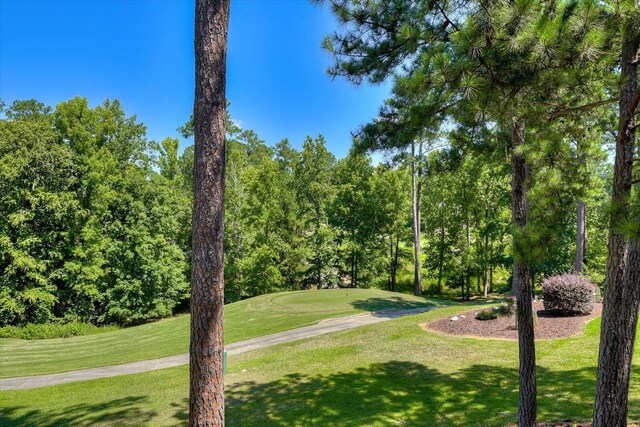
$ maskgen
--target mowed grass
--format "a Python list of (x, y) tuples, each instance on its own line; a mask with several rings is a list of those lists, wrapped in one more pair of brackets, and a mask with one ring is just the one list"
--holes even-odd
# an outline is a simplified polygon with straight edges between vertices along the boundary
[[(106, 366), (179, 354), (187, 352), (189, 345), (189, 315), (183, 315), (143, 325), (95, 335), (56, 339), (30, 341), (13, 339), (0, 339), (0, 378), (45, 374), (94, 367)], [(323, 319), (369, 311), (426, 306), (431, 304), (423, 298), (377, 290), (355, 289), (313, 290), (265, 295), (226, 305), (225, 310), (225, 342), (230, 343), (313, 324)]]
[[(516, 341), (471, 339), (444, 336), (424, 331), (418, 324), (467, 310), (469, 306), (454, 306), (347, 331), (276, 346), (230, 357), (226, 385), (226, 414), (228, 426), (385, 426), (403, 425), (424, 426), (501, 426), (516, 422), (518, 399), (518, 353)], [(0, 393), (0, 426), (110, 425), (187, 425), (188, 366), (159, 371), (30, 390)], [(585, 335), (575, 338), (537, 342), (539, 420), (549, 421), (572, 420), (589, 420), (592, 411), (599, 336), (599, 319), (587, 325)], [(630, 394), (630, 419), (640, 419), (640, 368), (636, 360)]]

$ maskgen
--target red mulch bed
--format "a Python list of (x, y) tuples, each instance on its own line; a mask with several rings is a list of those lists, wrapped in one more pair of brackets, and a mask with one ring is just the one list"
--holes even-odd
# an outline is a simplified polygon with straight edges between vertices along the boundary
[[(480, 321), (475, 318), (476, 313), (484, 309), (474, 309), (457, 315), (458, 321), (450, 320), (452, 316), (427, 324), (421, 325), (424, 329), (450, 335), (485, 338), (518, 339), (515, 323), (515, 316), (500, 316), (496, 319)], [(533, 307), (537, 314), (537, 322), (535, 326), (535, 339), (549, 339), (573, 337), (582, 334), (586, 323), (600, 316), (602, 308), (600, 303), (594, 304), (594, 311), (588, 315), (565, 317), (559, 316), (545, 311), (541, 301), (534, 301)]]

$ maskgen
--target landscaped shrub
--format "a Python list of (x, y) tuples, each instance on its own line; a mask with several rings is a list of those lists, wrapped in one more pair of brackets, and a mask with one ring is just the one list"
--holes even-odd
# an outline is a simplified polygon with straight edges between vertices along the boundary
[(119, 328), (115, 326), (108, 326), (98, 327), (92, 324), (77, 322), (72, 322), (64, 324), (28, 324), (24, 327), (20, 327), (10, 326), (0, 327), (0, 338), (14, 338), (30, 340), (40, 339), (63, 338), (74, 336), (88, 335), (116, 330)]
[(498, 312), (494, 309), (487, 309), (480, 311), (476, 314), (475, 318), (478, 320), (492, 320), (497, 319), (498, 315)]
[(477, 313), (475, 317), (479, 320), (492, 320), (497, 318), (500, 316), (510, 316), (514, 314), (515, 310), (515, 301), (512, 299), (508, 299), (506, 302), (498, 306), (483, 310)]
[(579, 275), (563, 274), (564, 275), (552, 276), (545, 279), (542, 286), (544, 299), (544, 306), (545, 310), (565, 315), (588, 314), (593, 311), (593, 305), (596, 292), (596, 286), (587, 279)]
[(498, 306), (493, 309), (499, 316), (511, 316), (514, 314), (515, 310), (515, 303), (514, 299), (508, 299), (506, 302)]

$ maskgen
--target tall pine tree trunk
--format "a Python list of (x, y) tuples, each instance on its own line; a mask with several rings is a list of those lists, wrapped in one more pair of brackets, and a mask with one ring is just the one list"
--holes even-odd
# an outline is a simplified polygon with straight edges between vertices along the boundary
[(411, 146), (412, 152), (411, 160), (412, 182), (412, 211), (413, 223), (414, 257), (414, 294), (418, 296), (422, 294), (420, 251), (420, 215), (421, 187), (417, 175), (416, 161), (415, 142), (412, 142)]
[(596, 393), (594, 408), (593, 427), (625, 426), (627, 421), (628, 393), (640, 295), (640, 281), (637, 276), (638, 272), (638, 243), (634, 241), (628, 249), (626, 237), (616, 228), (628, 215), (629, 208), (627, 199), (631, 192), (632, 180), (632, 168), (635, 140), (635, 116), (639, 98), (638, 87), (637, 58), (640, 39), (637, 26), (633, 24), (633, 19), (629, 19), (624, 28), (621, 62), (622, 83), (621, 87), (619, 111), (619, 130), (616, 147), (612, 196), (613, 212), (610, 219), (608, 247), (607, 272), (604, 294)]
[[(470, 250), (471, 241), (470, 236), (470, 228), (468, 210), (466, 213), (465, 226), (466, 224), (466, 252), (468, 255), (471, 251)], [(467, 264), (466, 271), (466, 300), (470, 302), (471, 273), (471, 270)], [(464, 199), (466, 199), (466, 185), (464, 194)]]
[(191, 426), (224, 426), (223, 334), (224, 275), (223, 271), (224, 195), (225, 174), (226, 66), (227, 37), (229, 18), (229, 0), (196, 0), (195, 23), (195, 89), (194, 122), (195, 149), (194, 158), (194, 205), (192, 221), (192, 248), (191, 321), (190, 350), (190, 397), (189, 420)]
[(534, 330), (531, 281), (528, 264), (526, 260), (526, 252), (529, 248), (522, 246), (518, 239), (518, 234), (528, 226), (528, 208), (527, 189), (529, 174), (529, 167), (526, 163), (524, 156), (516, 151), (525, 143), (525, 125), (524, 120), (514, 118), (512, 132), (512, 145), (513, 149), (511, 162), (512, 166), (512, 219), (514, 230), (514, 257), (513, 290), (516, 297), (516, 312), (518, 328), (519, 350), (519, 417), (518, 426), (523, 427), (535, 426), (537, 408), (536, 399), (537, 391), (536, 376)]
[(586, 208), (585, 203), (581, 200), (579, 200), (577, 206), (577, 219), (576, 242), (576, 248), (575, 271), (576, 273), (581, 274), (583, 271), (585, 255), (586, 229)]
[[(575, 268), (575, 272), (580, 275), (583, 271), (586, 252), (586, 207), (583, 200), (578, 200), (577, 207), (576, 236), (576, 247)], [(586, 162), (584, 149), (579, 140), (577, 143), (577, 153), (578, 161), (582, 167)]]

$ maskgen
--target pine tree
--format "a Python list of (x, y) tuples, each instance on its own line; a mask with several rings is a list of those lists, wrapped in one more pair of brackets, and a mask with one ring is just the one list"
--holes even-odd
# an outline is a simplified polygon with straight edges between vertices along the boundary
[(633, 237), (630, 242), (620, 228), (629, 218), (630, 212), (629, 199), (632, 190), (634, 154), (636, 147), (636, 118), (640, 95), (638, 87), (638, 61), (640, 57), (640, 8), (636, 2), (625, 2), (620, 4), (619, 14), (614, 14), (612, 19), (621, 26), (621, 44), (620, 66), (621, 74), (619, 112), (619, 120), (614, 167), (612, 210), (609, 229), (607, 273), (604, 295), (596, 394), (594, 408), (593, 425), (597, 427), (612, 426), (625, 426), (627, 422), (628, 394), (640, 299), (640, 261), (637, 236)]
[(327, 39), (325, 47), (335, 53), (335, 66), (329, 71), (334, 75), (343, 75), (357, 83), (366, 78), (373, 82), (382, 81), (393, 72), (397, 73), (394, 97), (381, 112), (380, 119), (364, 130), (375, 140), (383, 140), (383, 145), (410, 143), (426, 129), (432, 131), (438, 128), (437, 117), (454, 106), (475, 116), (479, 122), (510, 123), (512, 158), (512, 207), (514, 242), (514, 291), (517, 297), (520, 352), (520, 396), (519, 423), (524, 426), (535, 425), (536, 418), (535, 352), (531, 301), (532, 287), (530, 268), (533, 260), (529, 250), (535, 242), (529, 226), (529, 206), (527, 194), (531, 169), (526, 158), (525, 125), (535, 126), (542, 116), (549, 117), (549, 101), (562, 105), (568, 101), (558, 87), (579, 86), (589, 93), (588, 86), (573, 75), (597, 56), (602, 41), (598, 30), (601, 14), (596, 4), (517, 2), (500, 1), (457, 4), (435, 1), (414, 2), (410, 5), (402, 2), (378, 2), (332, 1), (333, 11), (346, 30)]
[(190, 372), (190, 392), (189, 421), (191, 426), (224, 426), (223, 334), (224, 276), (223, 250), (224, 230), (225, 129), (226, 113), (225, 87), (227, 38), (229, 19), (229, 0), (197, 0), (195, 14), (195, 73), (196, 87), (194, 111), (195, 163), (194, 184), (193, 237), (191, 309)]

